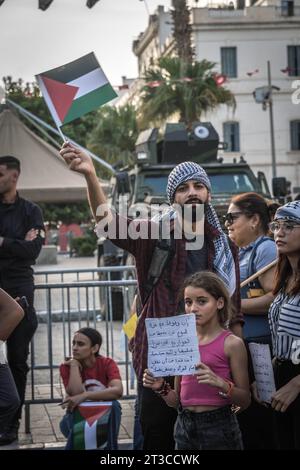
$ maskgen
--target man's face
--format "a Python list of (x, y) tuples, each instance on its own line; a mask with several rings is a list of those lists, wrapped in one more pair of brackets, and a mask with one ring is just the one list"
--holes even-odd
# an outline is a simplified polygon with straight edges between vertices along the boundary
[(17, 170), (13, 169), (8, 169), (6, 165), (0, 165), (0, 194), (3, 195), (17, 187), (16, 186), (18, 177), (18, 173)]
[(210, 202), (210, 194), (206, 186), (202, 183), (198, 181), (194, 180), (189, 180), (179, 185), (176, 190), (174, 199), (174, 203), (178, 204), (183, 207), (186, 204), (196, 205), (197, 204), (204, 204)]

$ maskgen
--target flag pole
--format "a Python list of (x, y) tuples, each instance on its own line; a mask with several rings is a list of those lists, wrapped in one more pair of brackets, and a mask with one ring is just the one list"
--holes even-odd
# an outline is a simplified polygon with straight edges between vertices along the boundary
[(60, 127), (58, 125), (57, 127), (58, 131), (64, 142), (65, 144), (67, 141), (67, 140)]

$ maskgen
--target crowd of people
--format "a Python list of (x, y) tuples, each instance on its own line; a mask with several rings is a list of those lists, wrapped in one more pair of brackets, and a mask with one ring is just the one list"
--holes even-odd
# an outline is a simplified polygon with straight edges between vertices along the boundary
[[(204, 168), (193, 162), (184, 162), (176, 166), (169, 175), (166, 191), (170, 209), (156, 220), (126, 218), (109, 207), (91, 159), (86, 153), (66, 142), (61, 149), (61, 155), (71, 169), (84, 175), (87, 182), (89, 203), (97, 224), (97, 235), (107, 237), (115, 244), (133, 255), (136, 263), (140, 308), (135, 334), (130, 346), (137, 382), (136, 421), (141, 427), (139, 440), (144, 450), (259, 449), (300, 449), (300, 281), (300, 200), (277, 207), (276, 213), (259, 194), (249, 193), (233, 196), (224, 219), (224, 229), (211, 203), (211, 185)], [(33, 302), (33, 280), (31, 267), (41, 248), (43, 240), (43, 222), (39, 207), (20, 198), (16, 190), (20, 167), (15, 157), (0, 157), (0, 287), (15, 300), (26, 295), (27, 303), (24, 316), (9, 335), (0, 339), (7, 342), (8, 364), (0, 347), (0, 374), (6, 379), (0, 382), (0, 445), (16, 439), (25, 392), (29, 343), (37, 325)], [(65, 389), (65, 397), (61, 405), (67, 410), (60, 427), (67, 440), (67, 449), (74, 449), (76, 410), (85, 402), (111, 402), (105, 448), (116, 450), (121, 417), (120, 399), (123, 393), (120, 371), (114, 361), (99, 354), (102, 342), (101, 334), (92, 328), (81, 328), (73, 336), (72, 357), (65, 359), (60, 368), (60, 373)], [(148, 366), (148, 343), (145, 319), (175, 316), (184, 312), (195, 315), (200, 361), (195, 367), (195, 374), (175, 377), (155, 377)], [(276, 388), (269, 403), (262, 402), (257, 393), (255, 372), (249, 347), (251, 343), (266, 345), (272, 358)], [(157, 225), (169, 228), (170, 238), (165, 262), (158, 263), (160, 254), (157, 237), (151, 237)], [(146, 236), (130, 237), (131, 230)], [(19, 304), (13, 300), (12, 311)]]

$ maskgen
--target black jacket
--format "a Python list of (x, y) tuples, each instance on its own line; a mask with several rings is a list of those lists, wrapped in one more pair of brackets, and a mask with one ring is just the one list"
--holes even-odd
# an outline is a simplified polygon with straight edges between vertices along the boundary
[[(33, 285), (33, 271), (31, 267), (40, 253), (45, 236), (43, 220), (41, 209), (35, 204), (22, 198), (17, 195), (16, 201), (11, 204), (5, 204), (0, 201), (0, 236), (4, 238), (2, 246), (0, 248), (0, 286), (4, 289), (27, 285)], [(37, 238), (32, 241), (26, 241), (25, 237), (28, 231), (33, 228), (39, 230)]]

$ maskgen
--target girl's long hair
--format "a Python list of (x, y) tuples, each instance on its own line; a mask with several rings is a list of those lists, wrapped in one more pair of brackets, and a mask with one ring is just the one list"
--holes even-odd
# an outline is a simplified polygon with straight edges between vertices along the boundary
[[(275, 275), (275, 285), (273, 290), (273, 294), (276, 295), (281, 289), (286, 290), (287, 283), (292, 274), (292, 268), (288, 259), (286, 255), (280, 254), (278, 258)], [(296, 279), (289, 293), (289, 294), (294, 295), (300, 292), (300, 253), (299, 251), (298, 266), (298, 274)]]
[(180, 298), (183, 299), (184, 297), (184, 292), (187, 287), (201, 288), (207, 292), (218, 301), (219, 297), (224, 299), (224, 307), (218, 310), (219, 321), (221, 326), (226, 327), (228, 323), (232, 316), (232, 307), (230, 298), (229, 293), (225, 284), (215, 273), (207, 271), (201, 271), (203, 272), (198, 272), (188, 277), (184, 282), (180, 292)]

